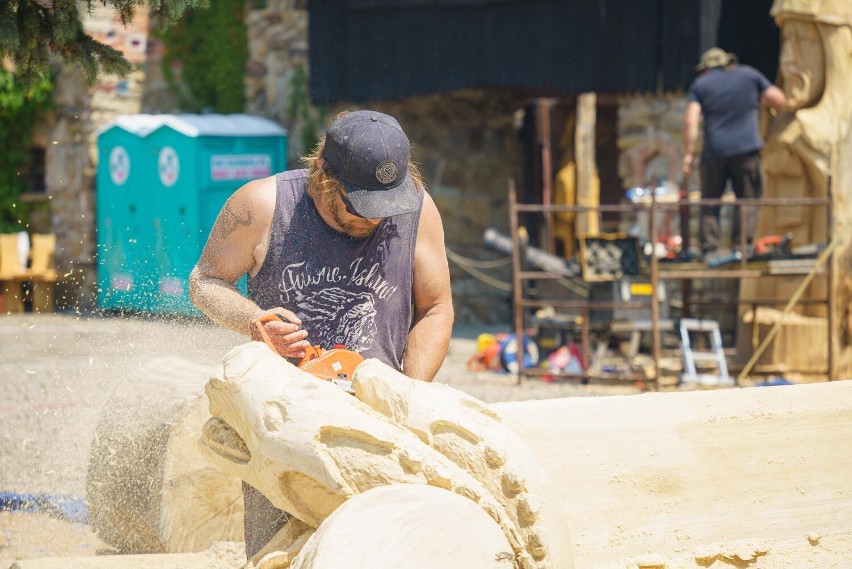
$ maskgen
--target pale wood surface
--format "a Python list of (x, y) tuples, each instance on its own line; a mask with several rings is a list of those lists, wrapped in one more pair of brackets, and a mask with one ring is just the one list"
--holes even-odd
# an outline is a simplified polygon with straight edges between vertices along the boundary
[[(422, 513), (422, 528), (413, 523), (396, 547), (401, 523), (364, 523), (364, 550), (360, 540), (336, 538), (352, 526), (350, 522), (333, 521), (338, 511), (377, 488), (409, 486), (393, 477), (397, 467), (386, 463), (388, 455), (414, 472), (419, 453), (419, 472), (432, 471), (431, 480), (421, 477), (414, 484), (431, 490), (476, 489), (486, 495), (481, 512), (498, 513), (499, 524), (489, 520), (508, 541), (514, 521), (480, 467), (500, 441), (507, 462), (522, 461), (505, 483), (523, 481), (531, 487), (538, 476), (551, 480), (560, 488), (536, 511), (563, 516), (572, 533), (550, 533), (550, 550), (568, 545), (577, 569), (659, 566), (702, 569), (717, 563), (760, 569), (788, 567), (846, 567), (852, 564), (852, 455), (844, 452), (842, 442), (852, 437), (852, 386), (851, 382), (602, 397), (582, 397), (485, 405), (446, 386), (403, 381), (375, 361), (355, 374), (359, 400), (312, 377), (299, 377), (283, 359), (269, 366), (261, 343), (251, 343), (236, 349), (245, 358), (233, 364), (229, 381), (217, 374), (218, 389), (232, 392), (210, 399), (221, 417), (243, 416), (260, 420), (238, 436), (245, 439), (245, 448), (221, 438), (220, 448), (237, 449), (219, 460), (243, 465), (243, 474), (265, 469), (272, 473), (264, 490), (275, 496), (283, 471), (307, 473), (344, 497), (319, 523), (315, 534), (307, 525), (291, 555), (265, 558), (290, 563), (311, 540), (332, 560), (341, 555), (369, 556), (368, 536), (383, 536), (390, 556), (406, 551), (412, 531), (422, 531), (424, 543), (435, 530), (432, 514)], [(302, 446), (296, 455), (279, 459), (277, 444)], [(379, 512), (389, 504), (365, 499), (364, 511)], [(279, 435), (276, 443), (260, 442), (271, 430)], [(246, 412), (242, 407), (265, 409), (263, 413)], [(258, 569), (288, 566), (253, 564)], [(253, 466), (252, 460), (279, 464)], [(461, 485), (465, 474), (476, 481)], [(431, 453), (437, 453), (449, 461), (446, 465)], [(454, 461), (467, 456), (462, 469)], [(302, 568), (311, 567), (305, 554)], [(434, 555), (423, 545), (424, 557)], [(254, 474), (253, 483), (266, 479)]]
[(852, 381), (805, 385), (498, 403), (491, 405), (528, 444), (547, 473), (561, 485), (566, 497), (564, 508), (573, 534), (576, 568), (625, 567), (652, 553), (673, 567), (706, 567), (698, 557), (720, 557), (735, 544), (753, 551), (765, 549), (753, 567), (852, 567), (852, 549), (833, 549), (827, 565), (812, 561), (820, 548), (810, 545), (794, 552), (791, 543), (807, 544), (809, 539), (832, 536), (847, 544), (852, 533), (852, 454), (843, 451), (843, 442), (852, 437)]
[[(577, 187), (576, 201), (578, 205), (593, 207), (599, 205), (599, 189), (594, 182), (597, 176), (595, 145), (596, 106), (596, 93), (584, 93), (578, 96), (577, 109), (577, 122), (575, 140)], [(577, 235), (596, 234), (600, 232), (600, 224), (598, 212), (593, 211), (588, 212), (578, 212), (576, 216), (576, 227)]]
[[(456, 494), (425, 485), (400, 484), (371, 489), (350, 499), (334, 512), (308, 541), (290, 566), (294, 569), (364, 569), (387, 568), (425, 569), (438, 568), (447, 569), (498, 568), (509, 569), (515, 567), (511, 548), (499, 526), (473, 502)], [(357, 544), (357, 547), (340, 546), (346, 543)]]
[[(804, 293), (805, 299), (823, 299), (831, 294), (834, 305), (832, 328), (834, 363), (838, 377), (848, 377), (852, 371), (852, 321), (849, 317), (849, 308), (852, 303), (852, 271), (848, 260), (852, 254), (850, 215), (852, 211), (852, 99), (848, 96), (852, 78), (852, 4), (847, 0), (825, 0), (818, 2), (803, 2), (796, 0), (775, 0), (770, 12), (781, 32), (781, 62), (777, 81), (787, 97), (787, 107), (768, 121), (763, 159), (765, 178), (764, 198), (825, 198), (831, 188), (831, 223), (824, 206), (764, 207), (759, 211), (758, 236), (791, 233), (794, 246), (825, 242), (830, 237), (841, 239), (841, 244), (832, 263), (834, 278), (830, 288), (826, 277), (817, 277)], [(783, 304), (795, 290), (797, 279), (767, 278), (742, 281), (740, 297), (777, 299)], [(826, 305), (813, 304), (796, 308), (799, 314), (827, 318)], [(740, 322), (738, 336), (744, 339), (750, 337), (750, 325)], [(748, 347), (744, 341), (738, 341), (738, 351), (746, 351)], [(829, 222), (834, 225), (829, 236)]]

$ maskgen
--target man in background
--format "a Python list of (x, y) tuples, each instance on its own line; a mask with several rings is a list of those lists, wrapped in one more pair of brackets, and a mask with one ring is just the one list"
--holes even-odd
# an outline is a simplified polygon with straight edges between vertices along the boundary
[[(701, 191), (703, 199), (720, 199), (729, 179), (737, 198), (760, 198), (762, 194), (761, 150), (764, 144), (758, 128), (758, 112), (761, 104), (776, 111), (787, 105), (784, 92), (773, 84), (760, 72), (748, 66), (738, 64), (737, 56), (715, 47), (704, 52), (696, 69), (699, 74), (690, 87), (683, 125), (683, 140), (684, 144), (683, 173), (688, 176), (692, 172), (695, 146), (698, 137), (700, 118), (704, 116), (704, 141), (701, 159)], [(719, 205), (701, 207), (701, 246), (704, 254), (719, 250), (720, 241)], [(740, 230), (745, 233), (747, 243), (754, 239), (758, 210), (750, 206), (745, 212), (745, 227), (740, 227), (740, 214), (735, 215), (732, 237), (732, 244), (740, 243)]]

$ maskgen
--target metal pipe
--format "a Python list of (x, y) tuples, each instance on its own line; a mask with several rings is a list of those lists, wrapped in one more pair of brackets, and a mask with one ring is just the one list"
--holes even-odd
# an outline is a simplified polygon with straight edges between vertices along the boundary
[[(832, 254), (829, 258), (826, 264), (826, 271), (828, 298), (827, 314), (828, 336), (828, 352), (827, 356), (828, 372), (828, 380), (832, 382), (835, 378), (834, 361), (834, 292), (833, 288), (834, 280), (833, 273), (834, 255)], [(827, 178), (827, 202), (826, 206), (827, 224), (827, 232), (826, 241), (830, 244), (833, 240), (833, 215), (832, 178), (830, 174)]]
[[(522, 258), (551, 273), (569, 278), (578, 277), (581, 273), (581, 268), (575, 263), (567, 261), (565, 259), (528, 245)], [(486, 229), (484, 236), (484, 242), (486, 246), (506, 254), (514, 254), (516, 248), (512, 239), (517, 240), (518, 231), (516, 213), (513, 217), (515, 225), (511, 229), (513, 237), (508, 237), (491, 228)], [(514, 205), (511, 210), (517, 213), (518, 207)]]
[(657, 207), (656, 192), (651, 192), (650, 239), (652, 246), (650, 266), (651, 294), (652, 346), (652, 356), (655, 367), (655, 377), (654, 381), (656, 389), (659, 390), (661, 369), (660, 365), (661, 355), (661, 341), (659, 301), (657, 296), (659, 283), (659, 263), (655, 248), (658, 240), (658, 232), (656, 220), (657, 212)]
[[(513, 264), (513, 295), (514, 327), (517, 346), (518, 364), (517, 385), (521, 384), (523, 375), (524, 345), (522, 332), (524, 327), (523, 288), (522, 280), (520, 276), (523, 269), (521, 265), (521, 254), (519, 246), (511, 246), (511, 252)], [(517, 244), (518, 238), (518, 214), (515, 181), (509, 178), (509, 213), (510, 231), (513, 239)]]

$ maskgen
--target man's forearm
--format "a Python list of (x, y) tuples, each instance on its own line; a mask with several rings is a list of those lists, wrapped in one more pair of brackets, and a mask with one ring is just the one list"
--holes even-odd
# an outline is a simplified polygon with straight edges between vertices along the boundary
[(416, 319), (410, 331), (403, 359), (403, 373), (412, 378), (431, 382), (440, 368), (448, 351), (454, 317), (452, 306), (438, 305)]
[(251, 321), (260, 316), (264, 312), (256, 304), (245, 297), (232, 284), (220, 279), (204, 276), (195, 269), (190, 276), (190, 294), (193, 304), (217, 324), (242, 334), (250, 335), (249, 325)]
[(698, 124), (696, 123), (684, 124), (683, 135), (684, 154), (693, 155), (698, 135)]
[(699, 133), (699, 126), (701, 114), (701, 106), (696, 102), (688, 102), (684, 116), (682, 133), (684, 150), (684, 155), (691, 156), (694, 152), (696, 143)]

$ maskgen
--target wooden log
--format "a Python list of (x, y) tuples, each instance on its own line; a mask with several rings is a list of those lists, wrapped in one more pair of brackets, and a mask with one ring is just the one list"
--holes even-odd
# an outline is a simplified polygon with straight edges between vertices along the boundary
[[(228, 470), (239, 471), (274, 501), (312, 522), (303, 539), (282, 556), (268, 550), (249, 566), (263, 569), (292, 566), (307, 569), (332, 566), (342, 558), (369, 560), (381, 544), (382, 554), (428, 564), (442, 554), (423, 544), (446, 531), (447, 517), (431, 513), (430, 506), (407, 508), (415, 517), (393, 507), (426, 492), (444, 492), (451, 501), (462, 495), (486, 515), (471, 523), (475, 535), (497, 529), (519, 560), (525, 521), (540, 520), (551, 554), (563, 549), (573, 553), (573, 563), (558, 555), (542, 556), (530, 566), (587, 568), (616, 567), (702, 569), (716, 564), (757, 569), (852, 566), (852, 456), (842, 451), (842, 442), (852, 437), (852, 382), (517, 402), (485, 405), (441, 385), (413, 383), (371, 359), (354, 376), (357, 399), (300, 372), (255, 342), (236, 349), (208, 387), (216, 420), (206, 434), (208, 446)], [(398, 500), (366, 500), (352, 522), (346, 508), (378, 489), (406, 494)], [(502, 491), (518, 497), (516, 485), (525, 485), (539, 500), (505, 500)], [(166, 428), (174, 437), (194, 441), (198, 431)], [(554, 510), (572, 531), (555, 531)], [(502, 486), (492, 485), (493, 467), (500, 466)], [(191, 494), (194, 477), (175, 481)], [(472, 551), (484, 544), (462, 532)], [(560, 493), (544, 489), (542, 476), (554, 482)], [(517, 434), (524, 450), (502, 432), (509, 429)], [(519, 461), (529, 466), (506, 468)], [(517, 503), (518, 518), (509, 504)]]
[[(578, 97), (577, 106), (577, 120), (575, 138), (576, 170), (577, 174), (576, 199), (577, 205), (595, 207), (599, 206), (599, 188), (596, 182), (597, 174), (595, 151), (596, 93), (591, 92), (582, 94)], [(593, 210), (586, 212), (578, 212), (576, 219), (576, 226), (577, 236), (600, 233), (599, 211)]]
[(103, 540), (126, 553), (169, 553), (202, 551), (219, 541), (243, 541), (242, 499), (239, 479), (211, 465), (202, 455), (197, 444), (201, 428), (209, 416), (208, 403), (202, 389), (212, 369), (177, 358), (162, 358), (141, 369), (137, 380), (121, 385), (107, 402), (93, 441), (86, 483), (87, 499), (92, 527)]
[[(661, 567), (707, 568), (716, 558), (752, 568), (852, 566), (852, 455), (842, 450), (843, 442), (852, 438), (852, 381), (830, 383), (609, 397), (577, 398), (493, 404), (492, 408), (525, 440), (544, 469), (563, 488), (565, 510), (573, 536), (576, 568), (638, 566), (652, 554)], [(836, 547), (827, 552), (829, 538)]]
[[(310, 538), (290, 565), (291, 569), (388, 568), (427, 569), (441, 567), (511, 569), (516, 567), (511, 548), (499, 526), (480, 508), (470, 500), (438, 488), (422, 485), (400, 484), (371, 489), (350, 499), (335, 511)], [(358, 547), (346, 547), (347, 542)]]

